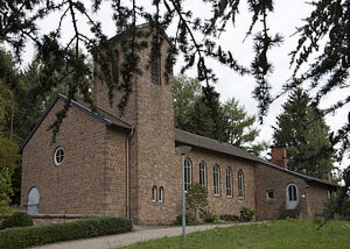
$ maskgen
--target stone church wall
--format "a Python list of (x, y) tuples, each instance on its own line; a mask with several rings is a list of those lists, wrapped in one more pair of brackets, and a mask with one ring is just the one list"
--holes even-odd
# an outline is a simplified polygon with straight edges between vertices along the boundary
[[(39, 190), (40, 196), (39, 212), (42, 214), (104, 214), (106, 194), (105, 189), (105, 137), (106, 127), (103, 123), (92, 117), (88, 114), (74, 107), (70, 109), (67, 116), (63, 121), (56, 139), (56, 143), (51, 143), (52, 135), (52, 130), (48, 130), (49, 125), (56, 119), (55, 115), (63, 106), (63, 100), (58, 100), (29, 141), (23, 150), (21, 201), (21, 205), (23, 209), (27, 209), (28, 198), (28, 194), (31, 188), (35, 187)], [(55, 165), (54, 158), (55, 149), (60, 146), (64, 147), (64, 159), (62, 164), (58, 166)]]

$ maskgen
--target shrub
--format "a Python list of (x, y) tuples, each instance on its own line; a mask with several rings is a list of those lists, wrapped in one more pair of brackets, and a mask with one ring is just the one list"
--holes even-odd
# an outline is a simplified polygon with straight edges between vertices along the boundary
[(216, 221), (218, 220), (218, 216), (210, 212), (210, 210), (202, 210), (201, 217), (202, 220), (207, 223), (211, 223)]
[(16, 227), (20, 227), (33, 226), (33, 223), (32, 216), (26, 213), (22, 212), (16, 212), (6, 218), (2, 223), (0, 226), (0, 230), (1, 229)]
[(226, 214), (222, 214), (224, 215), (220, 215), (220, 219), (224, 221), (232, 222), (235, 221), (240, 221), (240, 217), (236, 215)]
[(198, 211), (202, 210), (206, 207), (208, 206), (208, 192), (206, 188), (199, 184), (193, 184), (190, 188), (186, 194), (186, 203), (187, 209), (193, 212), (194, 214), (196, 220)]
[[(186, 221), (186, 225), (193, 225), (197, 224), (195, 216), (190, 212), (186, 212), (185, 217)], [(176, 217), (175, 224), (176, 225), (182, 225), (182, 214), (180, 214)]]
[(50, 243), (62, 241), (66, 241), (84, 238), (88, 238), (100, 236), (116, 234), (128, 232), (132, 230), (132, 220), (122, 217), (113, 217), (105, 216), (103, 217), (97, 217), (66, 223), (52, 224), (43, 226), (16, 228), (11, 228), (0, 231), (0, 248), (13, 249), (17, 249), (29, 247), (34, 247)]
[(255, 211), (250, 209), (247, 207), (242, 207), (240, 218), (241, 221), (252, 221), (256, 213)]

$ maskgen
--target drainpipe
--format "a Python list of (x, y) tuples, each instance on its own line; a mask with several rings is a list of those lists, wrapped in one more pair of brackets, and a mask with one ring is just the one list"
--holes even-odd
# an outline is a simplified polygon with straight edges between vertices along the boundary
[(134, 133), (134, 129), (133, 127), (128, 135), (127, 134), (126, 141), (126, 217), (129, 218), (130, 218), (130, 214), (129, 209), (130, 205), (129, 196), (129, 176), (129, 166), (130, 148), (130, 139), (133, 135)]

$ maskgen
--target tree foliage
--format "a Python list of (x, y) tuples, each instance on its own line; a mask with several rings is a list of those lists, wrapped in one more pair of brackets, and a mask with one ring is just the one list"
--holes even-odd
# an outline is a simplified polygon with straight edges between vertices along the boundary
[[(218, 140), (222, 142), (226, 142), (253, 153), (257, 155), (264, 150), (263, 143), (255, 143), (260, 131), (254, 127), (256, 120), (255, 116), (249, 116), (242, 106), (239, 106), (239, 102), (233, 98), (229, 99), (225, 103), (221, 103), (220, 96), (213, 87), (210, 88), (202, 87), (197, 79), (190, 78), (183, 75), (174, 78), (174, 99), (175, 121), (175, 127), (195, 134), (200, 135)], [(210, 94), (216, 97), (208, 100), (203, 92), (215, 92), (215, 94)]]
[(274, 127), (273, 142), (273, 148), (287, 148), (287, 157), (289, 165), (289, 169), (308, 175), (320, 178), (322, 178), (325, 172), (329, 172), (333, 169), (334, 157), (335, 156), (329, 141), (329, 128), (325, 123), (324, 119), (318, 118), (317, 113), (319, 112), (318, 108), (311, 104), (311, 100), (306, 92), (299, 88), (297, 88), (292, 92), (287, 101), (283, 106), (283, 111), (277, 118), (277, 127)]
[(198, 211), (204, 210), (208, 205), (209, 204), (208, 197), (208, 193), (207, 188), (202, 187), (200, 184), (192, 184), (186, 195), (186, 201), (187, 209), (192, 211), (194, 214), (195, 220), (197, 219), (197, 215)]
[[(94, 0), (89, 1), (67, 0), (48, 1), (32, 0), (9, 0), (0, 2), (0, 41), (9, 44), (19, 59), (27, 40), (34, 43), (46, 70), (40, 91), (47, 92), (62, 82), (60, 78), (56, 79), (54, 72), (65, 72), (73, 76), (73, 80), (68, 82), (69, 100), (73, 99), (80, 89), (86, 100), (90, 100), (85, 85), (79, 83), (90, 71), (82, 62), (86, 60), (86, 53), (79, 55), (79, 51), (82, 47), (91, 52), (93, 56), (104, 69), (102, 73), (110, 90), (110, 101), (116, 87), (111, 82), (110, 73), (107, 66), (113, 57), (97, 14), (104, 3), (109, 3), (114, 13), (113, 17), (118, 33), (124, 32), (122, 45), (126, 52), (121, 72), (123, 80), (118, 88), (125, 93), (118, 106), (122, 111), (125, 107), (129, 95), (132, 90), (132, 80), (134, 74), (140, 73), (138, 51), (148, 46), (147, 41), (135, 38), (148, 36), (153, 38), (150, 44), (153, 55), (159, 51), (159, 35), (172, 24), (178, 28), (170, 37), (174, 47), (167, 56), (167, 74), (171, 73), (171, 66), (178, 55), (184, 57), (183, 71), (196, 66), (200, 82), (206, 80), (206, 88), (204, 92), (209, 104), (215, 105), (216, 94), (211, 90), (210, 82), (214, 82), (218, 79), (206, 59), (211, 58), (230, 68), (240, 74), (250, 74), (257, 80), (253, 96), (258, 101), (260, 121), (266, 115), (269, 105), (275, 98), (271, 93), (271, 84), (268, 77), (273, 73), (273, 62), (268, 58), (272, 48), (282, 43), (283, 39), (281, 34), (271, 34), (267, 17), (274, 11), (275, 2), (271, 0), (246, 0), (252, 22), (247, 24), (247, 38), (252, 38), (255, 55), (249, 68), (242, 66), (233, 53), (220, 45), (220, 35), (224, 32), (231, 32), (238, 17), (239, 9), (245, 1), (233, 0), (202, 0), (208, 9), (208, 14), (203, 17), (194, 16), (191, 10), (186, 9), (186, 1), (167, 0), (161, 1), (157, 0), (150, 2), (151, 8), (146, 9), (142, 5), (146, 1)], [(311, 101), (316, 105), (333, 91), (348, 89), (350, 62), (349, 56), (350, 32), (350, 2), (346, 0), (315, 0), (310, 3), (313, 8), (312, 13), (304, 19), (305, 24), (296, 31), (299, 41), (295, 49), (291, 54), (291, 65), (294, 71), (290, 80), (285, 85), (284, 92), (299, 86), (316, 90), (316, 94)], [(331, 144), (338, 147), (337, 158), (340, 162), (349, 150), (350, 116), (348, 117), (341, 128), (331, 135)], [(318, 113), (320, 117), (336, 110), (348, 106), (350, 101), (350, 97), (348, 93), (345, 98), (336, 97), (332, 103)], [(56, 28), (45, 33), (39, 33), (39, 22), (57, 13), (59, 17)], [(63, 41), (63, 24), (66, 20), (71, 23), (73, 31), (67, 41)], [(136, 25), (144, 21), (150, 22), (151, 32), (140, 32)], [(58, 131), (58, 127), (69, 105), (68, 101), (65, 110), (58, 115), (58, 121), (54, 125), (54, 131)], [(82, 25), (89, 28), (90, 32), (83, 31)], [(220, 116), (212, 112), (213, 117)], [(216, 128), (221, 128), (217, 121)]]

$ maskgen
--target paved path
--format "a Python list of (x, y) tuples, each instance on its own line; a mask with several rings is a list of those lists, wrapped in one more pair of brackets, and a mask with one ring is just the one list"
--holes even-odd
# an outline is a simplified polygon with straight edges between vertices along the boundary
[[(52, 244), (44, 245), (46, 246), (36, 247), (36, 249), (100, 249), (107, 249), (116, 248), (133, 244), (139, 242), (141, 242), (153, 239), (178, 236), (182, 234), (182, 227), (158, 227), (138, 226), (134, 226), (133, 232), (128, 233), (124, 234), (100, 237), (88, 239), (71, 241)], [(200, 231), (208, 230), (220, 227), (226, 227), (246, 225), (253, 224), (251, 223), (239, 223), (233, 224), (220, 224), (210, 225), (190, 226), (186, 227), (186, 233), (190, 233)]]

